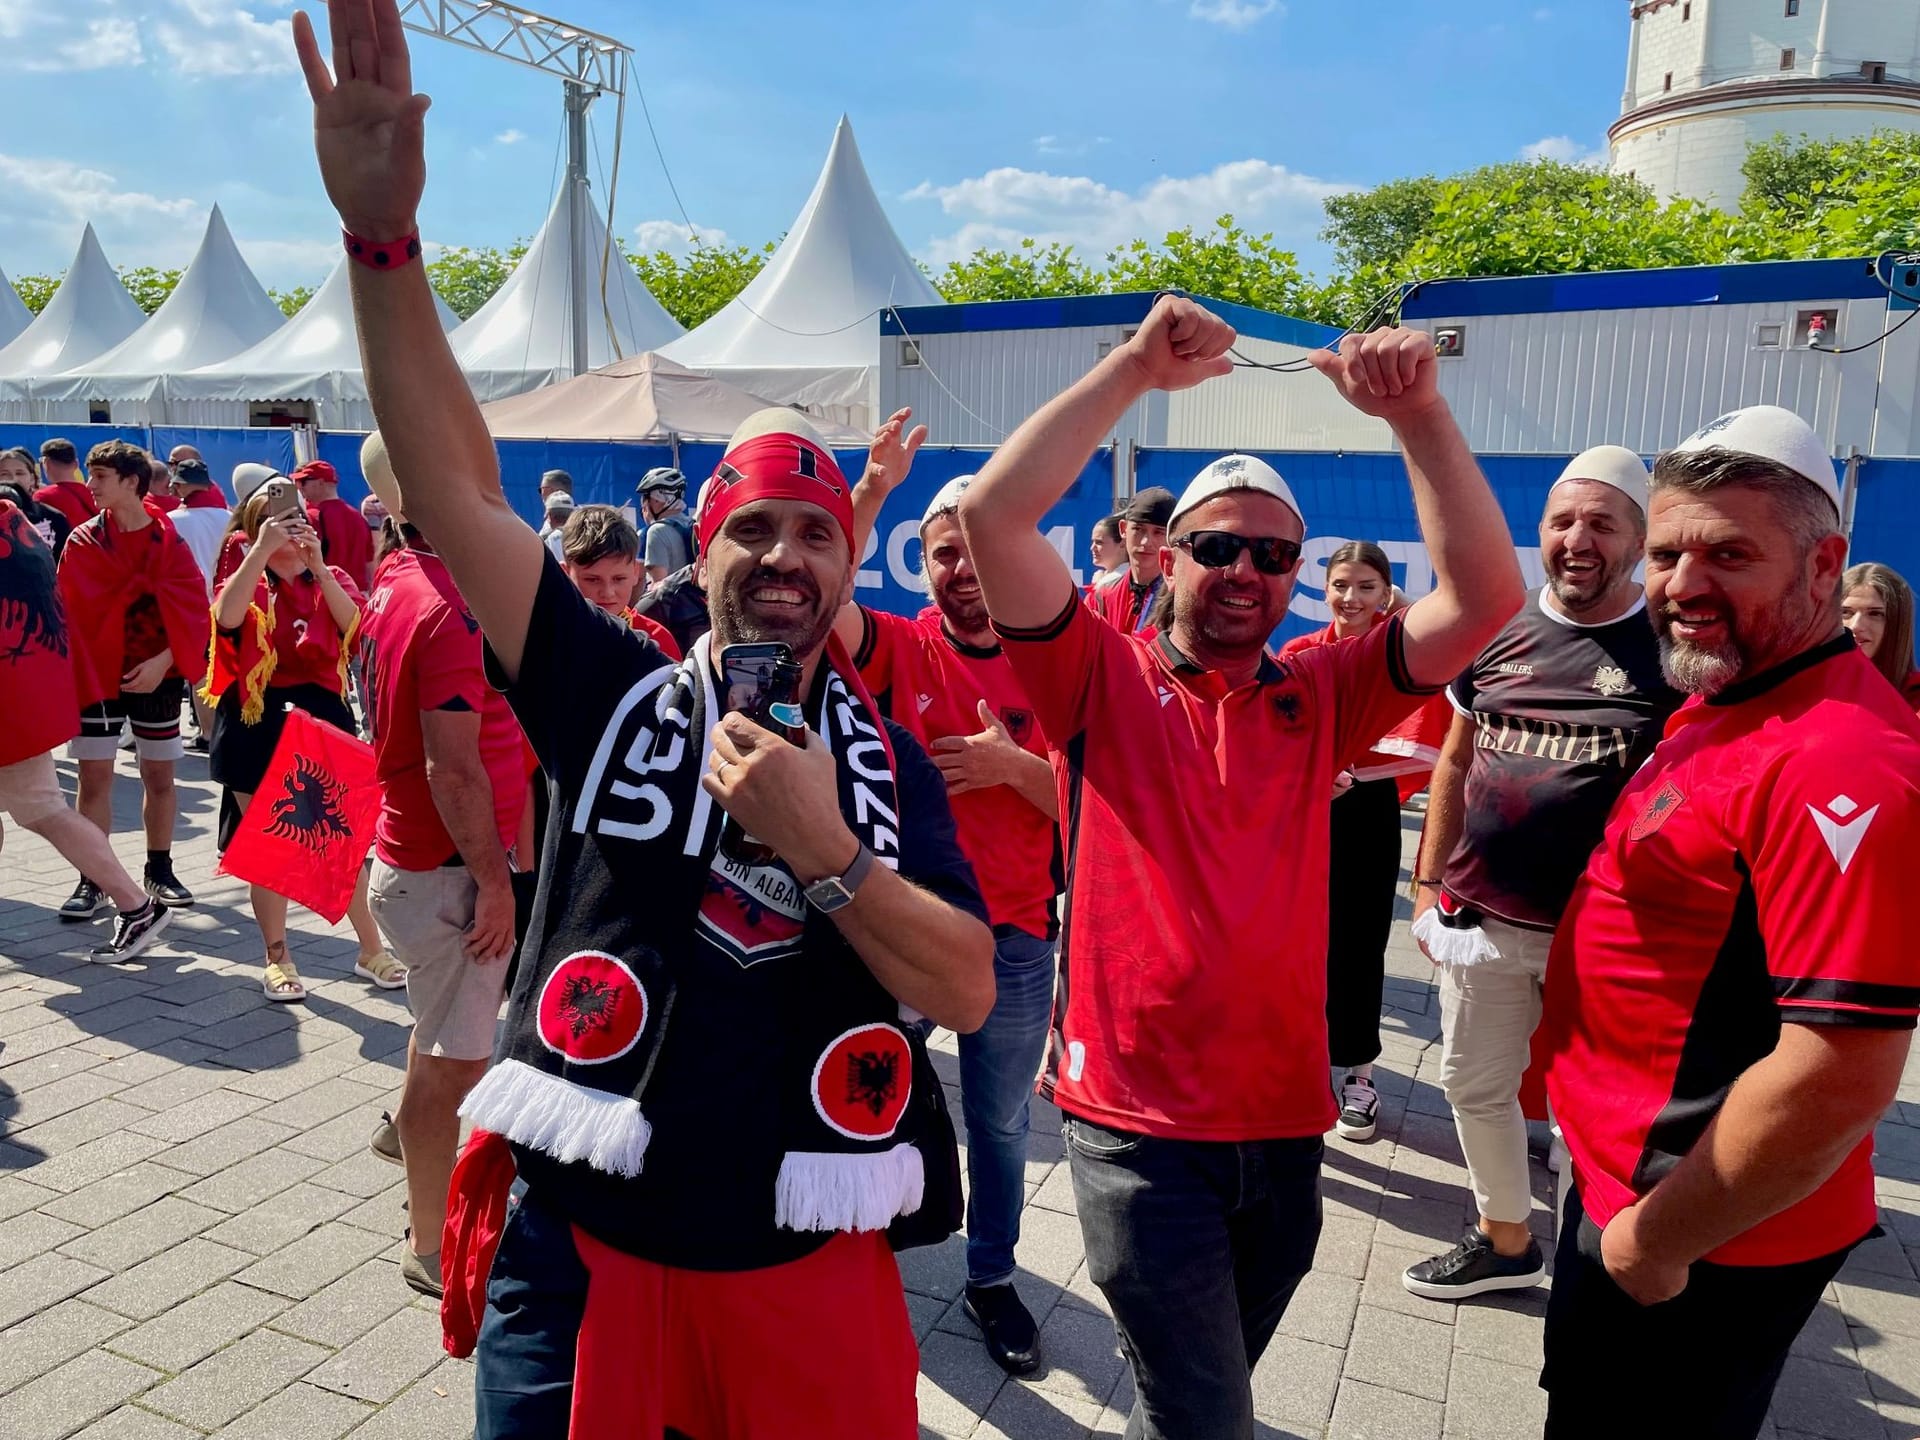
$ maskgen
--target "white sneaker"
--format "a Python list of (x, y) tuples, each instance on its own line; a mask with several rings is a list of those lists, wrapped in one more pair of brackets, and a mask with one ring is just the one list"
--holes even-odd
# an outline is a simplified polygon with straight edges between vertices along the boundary
[(1376, 1135), (1379, 1097), (1371, 1079), (1349, 1072), (1343, 1080), (1340, 1091), (1340, 1111), (1336, 1124), (1336, 1131), (1343, 1138), (1358, 1142), (1370, 1141)]

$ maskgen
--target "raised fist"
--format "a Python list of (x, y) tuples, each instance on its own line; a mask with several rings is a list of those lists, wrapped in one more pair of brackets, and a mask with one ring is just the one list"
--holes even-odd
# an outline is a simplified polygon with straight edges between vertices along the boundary
[(1309, 352), (1307, 359), (1336, 385), (1345, 399), (1362, 412), (1394, 423), (1441, 402), (1437, 386), (1438, 367), (1432, 337), (1423, 331), (1395, 328), (1344, 337), (1337, 353), (1320, 349)]
[(1120, 352), (1135, 365), (1152, 390), (1175, 391), (1189, 388), (1207, 379), (1229, 374), (1234, 366), (1227, 353), (1237, 338), (1233, 327), (1190, 298), (1167, 295), (1157, 301), (1138, 331)]

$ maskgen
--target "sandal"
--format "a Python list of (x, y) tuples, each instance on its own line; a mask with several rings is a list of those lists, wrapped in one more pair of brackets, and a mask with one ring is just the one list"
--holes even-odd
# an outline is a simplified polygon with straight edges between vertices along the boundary
[(401, 989), (407, 984), (408, 967), (384, 948), (370, 955), (362, 956), (356, 963), (352, 972), (357, 976), (371, 982), (378, 988), (386, 990)]
[(278, 1003), (301, 1003), (307, 998), (307, 992), (292, 962), (280, 960), (267, 962), (263, 978), (263, 991), (269, 1000)]

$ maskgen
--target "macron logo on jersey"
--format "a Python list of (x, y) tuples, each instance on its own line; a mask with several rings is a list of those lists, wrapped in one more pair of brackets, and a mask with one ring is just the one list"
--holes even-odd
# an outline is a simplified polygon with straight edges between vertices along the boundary
[(1849, 797), (1843, 794), (1826, 803), (1825, 812), (1810, 804), (1807, 809), (1842, 874), (1846, 873), (1871, 823), (1880, 807), (1876, 805), (1856, 815), (1860, 807)]
[(1164, 686), (1159, 686), (1158, 691), (1159, 702), (1164, 709), (1171, 702), (1174, 697), (1173, 692)]
[(921, 692), (917, 697), (917, 702), (918, 713), (923, 714), (928, 710), (933, 703), (933, 696)]

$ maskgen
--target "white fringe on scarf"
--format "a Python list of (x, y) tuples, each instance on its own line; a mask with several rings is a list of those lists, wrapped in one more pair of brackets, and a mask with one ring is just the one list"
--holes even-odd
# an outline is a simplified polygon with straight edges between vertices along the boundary
[(900, 1143), (884, 1153), (789, 1152), (783, 1160), (776, 1184), (776, 1223), (784, 1228), (802, 1231), (872, 1231), (885, 1229), (896, 1217), (915, 1212), (922, 1203), (925, 1177), (921, 1155), (912, 1144)]
[(459, 1113), (476, 1125), (564, 1162), (584, 1160), (596, 1170), (630, 1179), (638, 1175), (652, 1134), (638, 1101), (564, 1080), (518, 1060), (508, 1059), (490, 1068), (466, 1098)]
[(1500, 957), (1500, 951), (1479, 926), (1464, 928), (1448, 928), (1441, 923), (1438, 909), (1434, 908), (1424, 913), (1412, 926), (1413, 938), (1424, 945), (1427, 953), (1434, 963), (1443, 966), (1467, 967)]

